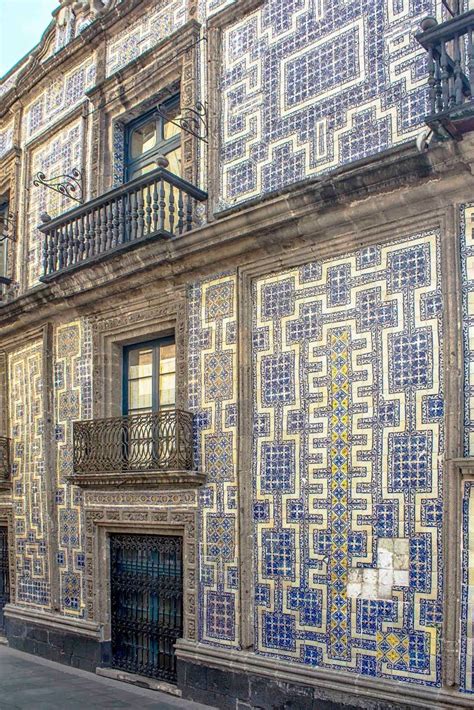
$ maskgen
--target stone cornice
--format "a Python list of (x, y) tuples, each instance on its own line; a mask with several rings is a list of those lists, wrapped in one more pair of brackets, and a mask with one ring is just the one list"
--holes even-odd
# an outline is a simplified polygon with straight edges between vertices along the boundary
[(276, 267), (287, 250), (325, 242), (341, 235), (350, 236), (352, 242), (359, 243), (361, 234), (372, 229), (374, 239), (380, 239), (387, 225), (397, 219), (407, 219), (410, 230), (420, 219), (420, 214), (426, 214), (422, 224), (426, 224), (426, 216), (445, 211), (447, 204), (469, 199), (473, 191), (474, 139), (465, 140), (460, 144), (446, 143), (435, 146), (428, 153), (420, 154), (412, 144), (406, 144), (370, 159), (342, 168), (326, 177), (299, 185), (277, 195), (238, 207), (210, 223), (172, 240), (164, 240), (137, 245), (133, 250), (92, 265), (86, 265), (74, 272), (60, 276), (51, 283), (39, 285), (17, 299), (0, 307), (0, 327), (6, 339), (40, 319), (55, 318), (67, 309), (92, 314), (101, 310), (104, 300), (122, 296), (125, 288), (130, 295), (137, 294), (158, 279), (167, 279), (169, 286), (183, 284), (191, 277), (243, 263), (252, 258), (255, 253), (273, 255)]
[[(63, 48), (42, 63), (38, 58), (49, 39), (53, 27), (52, 23), (48, 26), (39, 43), (32, 51), (24, 66), (20, 70), (13, 87), (2, 96), (0, 111), (0, 119), (9, 111), (13, 103), (19, 101), (42, 81), (47, 76), (59, 71), (64, 72), (83, 55), (85, 51), (89, 54), (98, 46), (112, 26), (124, 18), (139, 5), (148, 0), (123, 0), (119, 4), (101, 15)], [(3, 79), (7, 81), (10, 74), (14, 73), (15, 66)]]

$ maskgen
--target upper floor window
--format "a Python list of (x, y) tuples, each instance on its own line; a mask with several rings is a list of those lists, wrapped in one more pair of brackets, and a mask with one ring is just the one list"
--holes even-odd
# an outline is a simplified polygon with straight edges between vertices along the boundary
[(123, 377), (123, 415), (146, 414), (175, 407), (176, 389), (176, 353), (174, 336), (153, 341), (131, 345), (124, 348)]
[(179, 95), (162, 104), (167, 119), (163, 118), (156, 110), (149, 112), (130, 123), (126, 133), (126, 179), (131, 180), (154, 170), (158, 167), (156, 159), (160, 156), (165, 156), (169, 162), (168, 170), (177, 175), (181, 175), (181, 147), (180, 128), (175, 121), (180, 112)]

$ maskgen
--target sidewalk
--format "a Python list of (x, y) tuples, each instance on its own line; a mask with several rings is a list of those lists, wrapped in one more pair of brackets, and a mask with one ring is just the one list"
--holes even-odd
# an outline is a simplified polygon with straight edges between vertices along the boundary
[(211, 710), (206, 706), (179, 699), (163, 693), (147, 690), (58, 664), (35, 656), (0, 646), (0, 710), (60, 710), (125, 709), (186, 710)]

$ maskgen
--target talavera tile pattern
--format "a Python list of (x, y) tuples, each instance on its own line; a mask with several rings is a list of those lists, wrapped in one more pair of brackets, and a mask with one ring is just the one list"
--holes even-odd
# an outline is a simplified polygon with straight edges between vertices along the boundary
[(321, 0), (267, 0), (260, 7), (223, 31), (221, 90), (223, 103), (221, 198), (224, 207), (351, 162), (415, 137), (427, 112), (426, 54), (414, 38), (423, 17), (437, 13), (437, 3), (433, 0), (334, 0), (328, 3)]
[(47, 531), (44, 518), (46, 509), (46, 494), (43, 427), (43, 340), (37, 340), (19, 349), (9, 356), (8, 366), (12, 452), (12, 490), (14, 510), (15, 542), (17, 584), (17, 603), (42, 607), (50, 605), (50, 582), (47, 549)]
[(463, 316), (464, 364), (464, 390), (465, 396), (464, 425), (464, 452), (466, 456), (474, 456), (474, 203), (460, 206), (460, 247), (462, 274)]
[(0, 158), (4, 156), (13, 146), (13, 125), (14, 124), (10, 123), (0, 130)]
[(463, 498), (463, 524), (462, 531), (463, 535), (462, 558), (462, 587), (461, 644), (461, 690), (474, 694), (474, 481), (470, 480), (464, 483)]
[(255, 636), (258, 653), (316, 666), (433, 685), (440, 684), (440, 637), (442, 617), (442, 585), (441, 552), (443, 417), (441, 297), (438, 234), (422, 233), (400, 242), (373, 247), (339, 258), (313, 263), (256, 281), (254, 293), (254, 471)]
[(235, 274), (213, 279), (193, 286), (189, 295), (189, 394), (190, 408), (195, 412), (196, 432), (196, 450), (198, 465), (206, 471), (207, 485), (200, 491), (200, 554), (199, 637), (201, 641), (233, 647), (238, 646), (239, 597), (238, 592), (239, 581), (237, 458), (237, 286)]
[(48, 83), (37, 98), (25, 109), (24, 128), (25, 135), (28, 140), (59, 120), (64, 115), (85, 99), (85, 92), (94, 85), (96, 76), (95, 58), (92, 56), (83, 61), (80, 65), (63, 74)]
[(112, 74), (171, 34), (186, 22), (186, 0), (174, 0), (170, 2), (166, 0), (159, 0), (156, 4), (156, 9), (141, 16), (132, 26), (128, 25), (120, 32), (115, 34), (107, 49), (106, 71), (108, 75)]
[(66, 482), (66, 477), (72, 475), (73, 465), (72, 431), (74, 420), (90, 419), (92, 415), (92, 341), (90, 323), (83, 319), (61, 325), (56, 328), (54, 338), (54, 391), (55, 413), (55, 438), (57, 449), (57, 481), (55, 495), (57, 508), (58, 540), (57, 561), (60, 577), (60, 603), (65, 614), (82, 615), (84, 608), (84, 581), (83, 577), (85, 558), (83, 547), (82, 494), (80, 489)]
[(82, 169), (82, 159), (83, 123), (80, 118), (54, 134), (46, 143), (40, 145), (31, 152), (30, 163), (31, 186), (29, 190), (28, 211), (28, 251), (27, 280), (28, 288), (36, 285), (43, 272), (42, 249), (44, 238), (37, 228), (41, 223), (41, 214), (45, 212), (52, 217), (59, 215), (74, 206), (73, 202), (68, 198), (42, 186), (33, 186), (33, 179), (40, 170), (48, 176), (70, 174), (73, 168)]

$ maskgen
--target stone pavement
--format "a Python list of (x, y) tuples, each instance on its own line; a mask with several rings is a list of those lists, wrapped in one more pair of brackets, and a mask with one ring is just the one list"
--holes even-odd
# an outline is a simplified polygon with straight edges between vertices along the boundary
[(209, 706), (185, 701), (163, 693), (144, 689), (79, 670), (11, 649), (5, 646), (0, 646), (0, 710), (80, 710), (105, 709), (116, 710), (136, 709), (175, 710), (210, 710)]

